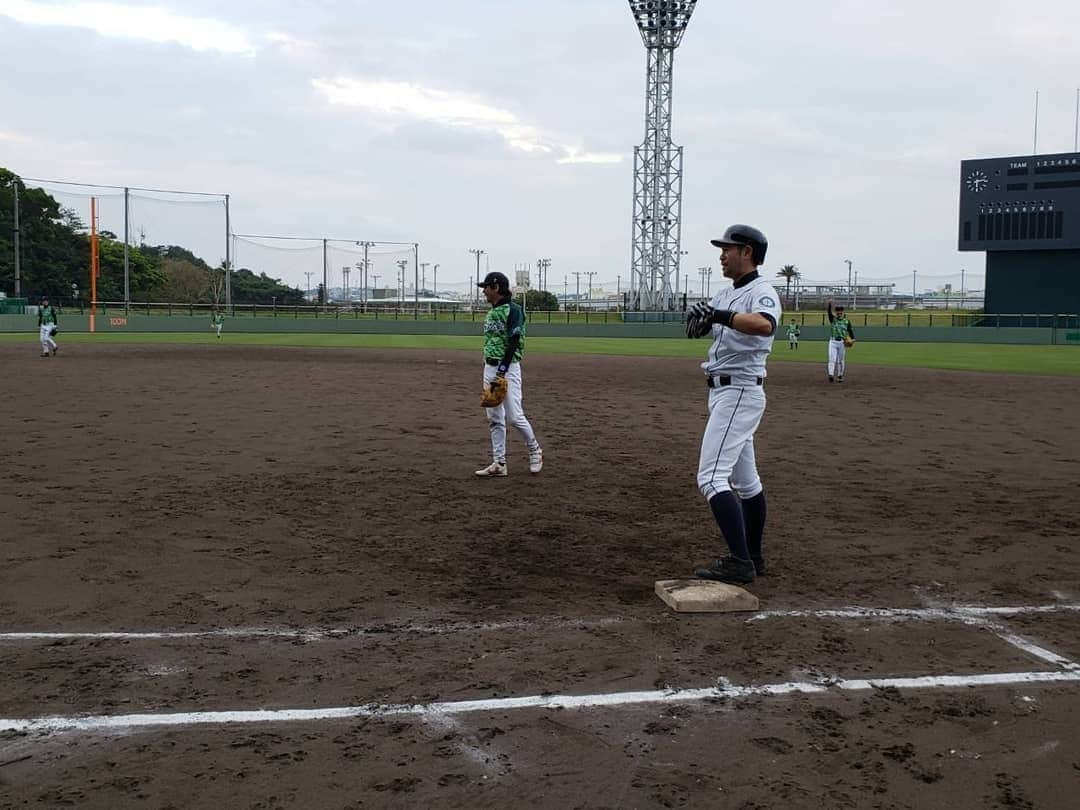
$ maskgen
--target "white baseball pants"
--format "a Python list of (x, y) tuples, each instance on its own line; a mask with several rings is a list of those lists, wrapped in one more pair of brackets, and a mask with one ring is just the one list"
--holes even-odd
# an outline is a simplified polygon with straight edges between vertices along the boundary
[(51, 335), (51, 331), (52, 325), (42, 325), (39, 330), (40, 341), (42, 348), (42, 353), (48, 353), (53, 349), (57, 348), (57, 344)]
[(763, 387), (759, 385), (730, 385), (710, 389), (708, 402), (709, 416), (702, 442), (697, 478), (698, 487), (706, 499), (711, 499), (716, 494), (732, 490), (742, 499), (752, 498), (762, 491), (763, 487), (757, 471), (753, 439), (765, 409), (766, 399)]
[(844, 376), (846, 365), (846, 347), (843, 340), (833, 339), (829, 339), (827, 372), (829, 376)]
[[(506, 440), (508, 423), (517, 429), (531, 451), (539, 447), (532, 427), (523, 411), (522, 373), (520, 363), (515, 362), (510, 365), (505, 376), (508, 384), (506, 399), (496, 408), (485, 408), (490, 430), (493, 460), (502, 463), (506, 462)], [(496, 377), (497, 367), (485, 364), (483, 377), (485, 385), (490, 383)]]

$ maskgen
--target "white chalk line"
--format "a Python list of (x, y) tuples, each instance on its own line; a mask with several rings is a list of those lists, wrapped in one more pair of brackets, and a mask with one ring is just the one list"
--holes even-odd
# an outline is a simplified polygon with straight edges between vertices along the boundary
[(378, 639), (410, 635), (444, 635), (548, 627), (555, 629), (578, 628), (587, 629), (624, 623), (626, 619), (611, 617), (592, 619), (573, 619), (551, 618), (512, 620), (501, 622), (461, 622), (441, 624), (417, 624), (413, 625), (381, 624), (358, 628), (269, 628), (248, 627), (182, 631), (48, 631), (0, 632), (0, 640), (13, 642), (63, 640), (180, 640), (213, 638), (236, 639), (287, 639), (309, 641), (344, 640), (352, 638)]
[(584, 709), (652, 704), (674, 704), (755, 697), (771, 697), (798, 694), (821, 695), (832, 691), (853, 692), (880, 689), (940, 689), (1080, 682), (1080, 672), (1029, 672), (1008, 673), (824, 680), (741, 686), (724, 683), (708, 688), (641, 691), (579, 695), (538, 695), (522, 697), (399, 705), (371, 705), (317, 709), (297, 709), (74, 716), (52, 716), (22, 719), (0, 719), (0, 732), (45, 733), (69, 731), (104, 732), (146, 728), (244, 724), (305, 722), (362, 718), (420, 717), (426, 719), (482, 712), (501, 712), (517, 710)]
[[(355, 638), (374, 638), (412, 635), (445, 635), (473, 632), (495, 632), (512, 629), (525, 629), (541, 627), (587, 629), (629, 623), (634, 620), (618, 617), (587, 619), (550, 618), (512, 620), (501, 622), (464, 622), (406, 625), (389, 623), (356, 628), (273, 628), (246, 627), (182, 631), (46, 631), (0, 632), (0, 641), (19, 642), (61, 640), (177, 640), (210, 638), (241, 639), (288, 639), (314, 642)], [(1011, 616), (1065, 612), (1080, 612), (1080, 604), (1065, 604), (995, 607), (963, 605), (938, 608), (878, 608), (857, 606), (827, 609), (775, 610), (757, 612), (747, 618), (748, 622), (784, 618), (916, 620), (929, 621), (975, 619), (992, 616)]]

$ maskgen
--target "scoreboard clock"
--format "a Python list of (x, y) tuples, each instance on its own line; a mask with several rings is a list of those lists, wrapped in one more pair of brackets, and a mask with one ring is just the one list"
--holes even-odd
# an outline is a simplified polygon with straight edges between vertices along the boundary
[(967, 160), (960, 162), (959, 251), (1019, 251), (1080, 249), (1080, 153)]

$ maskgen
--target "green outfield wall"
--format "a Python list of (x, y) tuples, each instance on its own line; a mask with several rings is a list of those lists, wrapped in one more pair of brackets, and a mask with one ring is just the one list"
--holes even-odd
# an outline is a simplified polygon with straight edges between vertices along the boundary
[[(309, 318), (281, 315), (277, 316), (226, 318), (224, 333), (391, 334), (481, 336), (482, 320), (424, 320), (405, 317), (398, 319)], [(1041, 327), (864, 327), (856, 329), (857, 339), (868, 341), (911, 342), (992, 343), (1031, 345), (1080, 345), (1080, 329)], [(528, 334), (543, 337), (676, 338), (684, 335), (681, 323), (602, 323), (598, 324), (533, 322), (528, 325)], [(96, 332), (211, 332), (207, 320), (186, 316), (109, 314), (96, 316)], [(36, 316), (0, 315), (0, 333), (25, 332), (30, 340), (37, 339)], [(89, 332), (89, 316), (63, 313), (60, 318), (61, 332)], [(827, 329), (819, 326), (802, 326), (801, 341), (821, 341), (827, 339)], [(781, 332), (776, 342), (785, 340)]]

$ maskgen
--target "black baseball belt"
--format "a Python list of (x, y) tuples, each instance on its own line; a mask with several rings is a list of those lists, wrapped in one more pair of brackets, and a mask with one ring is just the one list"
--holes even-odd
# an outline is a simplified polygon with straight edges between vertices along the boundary
[[(730, 375), (711, 375), (706, 378), (707, 387), (712, 388), (725, 387), (734, 384)], [(764, 384), (764, 378), (759, 376), (755, 378), (752, 384), (760, 386)], [(736, 382), (735, 385), (750, 385), (749, 379), (745, 382)]]

